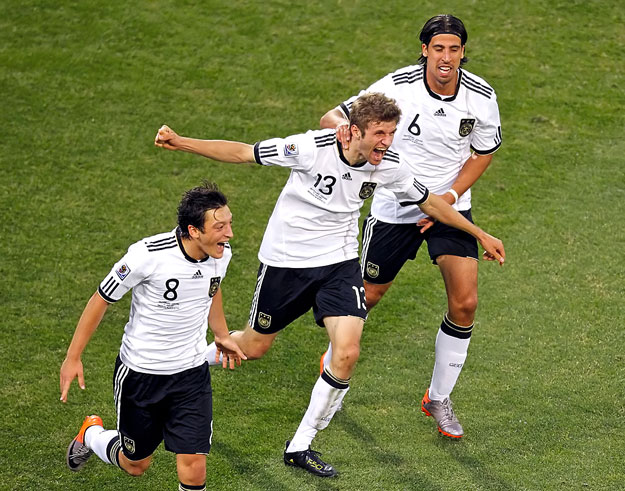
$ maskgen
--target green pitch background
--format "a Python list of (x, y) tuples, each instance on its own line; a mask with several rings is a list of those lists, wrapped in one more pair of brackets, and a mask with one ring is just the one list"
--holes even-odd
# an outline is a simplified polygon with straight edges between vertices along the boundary
[(625, 7), (621, 1), (525, 1), (378, 2), (361, 0), (192, 2), (42, 1), (3, 2), (0, 23), (0, 226), (0, 489), (177, 489), (174, 456), (159, 448), (148, 474), (135, 480), (94, 458), (81, 473), (73, 474), (64, 467), (65, 449), (86, 414), (98, 412), (110, 428), (115, 422), (111, 382), (112, 370), (128, 311), (129, 297), (111, 309), (83, 356), (87, 388), (84, 392), (73, 386), (67, 406), (59, 403), (58, 370), (83, 306), (114, 262), (139, 238), (173, 228), (180, 193), (207, 178), (217, 181), (230, 199), (235, 219), (234, 258), (223, 287), (230, 328), (241, 328), (246, 320), (257, 267), (256, 253), (267, 220), (288, 172), (282, 169), (227, 165), (154, 148), (152, 140), (163, 122), (187, 136), (253, 141), (315, 129), (323, 112), (392, 70), (417, 60), (417, 31), (430, 16), (446, 11), (463, 19), (469, 31), (467, 68), (485, 78), (497, 90), (505, 139), (490, 168), (473, 190), (476, 223), (505, 241), (508, 259), (504, 268), (484, 263), (480, 270), (480, 305), (469, 356), (453, 398), (467, 436), (459, 442), (442, 439), (417, 405), (431, 376), (435, 334), (445, 308), (444, 284), (424, 252), (408, 265), (366, 324), (361, 356), (344, 409), (313, 443), (341, 472), (339, 479), (323, 481), (282, 465), (283, 442), (293, 434), (308, 403), (327, 337), (307, 315), (282, 333), (267, 357), (232, 372), (213, 369), (215, 433), (208, 463), (208, 488), (217, 490), (608, 489), (622, 488), (625, 477), (625, 354), (625, 248), (624, 81)]

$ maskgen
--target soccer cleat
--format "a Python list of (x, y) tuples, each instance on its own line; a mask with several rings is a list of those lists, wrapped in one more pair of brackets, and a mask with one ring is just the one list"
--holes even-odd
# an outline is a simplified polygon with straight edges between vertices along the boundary
[(462, 427), (454, 413), (451, 400), (447, 397), (443, 401), (431, 400), (429, 397), (429, 389), (428, 387), (421, 403), (421, 409), (427, 416), (431, 416), (436, 420), (438, 427), (438, 431), (445, 436), (453, 438), (461, 438), (464, 434)]
[(331, 465), (327, 464), (320, 459), (320, 452), (311, 450), (310, 445), (306, 451), (288, 452), (287, 451), (290, 441), (286, 441), (286, 444), (284, 454), (284, 463), (289, 466), (299, 467), (319, 477), (332, 477), (338, 474), (336, 470)]
[(92, 426), (96, 425), (103, 426), (103, 421), (98, 415), (92, 415), (86, 417), (77, 435), (68, 446), (66, 457), (66, 461), (69, 469), (75, 472), (80, 470), (82, 468), (93, 453), (91, 449), (85, 445), (84, 438), (86, 430)]

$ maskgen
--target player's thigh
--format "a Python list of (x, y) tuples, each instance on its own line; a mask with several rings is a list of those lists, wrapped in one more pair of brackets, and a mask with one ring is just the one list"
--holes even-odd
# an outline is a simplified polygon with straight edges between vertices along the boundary
[(453, 301), (461, 303), (466, 303), (477, 302), (478, 274), (478, 260), (471, 257), (464, 257), (449, 255), (442, 255), (437, 257), (437, 262), (443, 278), (448, 298)]
[(408, 260), (414, 260), (417, 252), (427, 234), (420, 234), (420, 228), (413, 224), (391, 224), (383, 222), (369, 215), (363, 224), (362, 235), (362, 251), (361, 255), (362, 275), (365, 281), (372, 284), (384, 284), (391, 283)]
[(122, 453), (130, 461), (140, 461), (150, 456), (162, 441), (163, 415), (159, 408), (159, 402), (162, 397), (158, 381), (154, 375), (135, 372), (122, 363), (118, 356), (114, 374), (114, 393), (118, 419), (118, 429)]
[(261, 263), (258, 271), (256, 287), (253, 297), (248, 324), (255, 331), (261, 334), (271, 334), (279, 332), (296, 319), (307, 312), (312, 307), (314, 300), (313, 278), (307, 273), (314, 268), (281, 268), (269, 266)]
[(164, 425), (163, 434), (166, 449), (177, 454), (208, 454), (211, 448), (212, 436), (212, 393), (208, 363), (173, 375), (168, 379), (167, 418)]
[(364, 320), (368, 316), (365, 301), (365, 292), (358, 259), (354, 259), (316, 269), (319, 277), (316, 283), (316, 290), (313, 311), (316, 322), (320, 326), (328, 326), (323, 320), (328, 317), (335, 317), (352, 316)]

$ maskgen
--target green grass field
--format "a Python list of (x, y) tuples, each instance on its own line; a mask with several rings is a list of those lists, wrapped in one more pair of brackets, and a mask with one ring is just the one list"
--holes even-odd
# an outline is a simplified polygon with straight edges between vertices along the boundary
[(417, 31), (430, 16), (446, 11), (463, 18), (469, 32), (467, 69), (484, 77), (497, 91), (505, 140), (491, 167), (474, 188), (474, 217), (479, 225), (505, 241), (508, 258), (504, 268), (484, 263), (480, 270), (480, 307), (466, 367), (452, 396), (467, 435), (459, 442), (442, 439), (417, 405), (431, 376), (435, 334), (446, 305), (443, 283), (424, 251), (404, 271), (366, 324), (361, 356), (344, 409), (313, 443), (342, 474), (337, 480), (320, 480), (282, 465), (283, 442), (292, 436), (308, 403), (327, 336), (307, 315), (284, 331), (266, 357), (231, 372), (213, 368), (215, 431), (208, 467), (209, 490), (623, 489), (625, 480), (625, 247), (624, 82), (625, 4), (615, 0), (525, 1), (376, 2), (365, 0), (189, 2), (120, 2), (23, 0), (19, 5), (4, 1), (0, 23), (1, 232), (0, 251), (0, 489), (177, 489), (174, 456), (159, 447), (152, 469), (136, 480), (95, 459), (76, 475), (65, 468), (65, 449), (86, 414), (98, 412), (110, 428), (115, 424), (111, 376), (129, 305), (129, 296), (110, 310), (84, 355), (87, 390), (72, 389), (67, 406), (59, 402), (58, 371), (80, 313), (99, 282), (133, 241), (174, 227), (180, 193), (207, 178), (218, 182), (230, 199), (234, 217), (233, 261), (223, 287), (229, 327), (240, 328), (246, 321), (257, 268), (256, 252), (267, 220), (288, 172), (284, 169), (229, 165), (156, 149), (151, 142), (163, 122), (188, 136), (252, 141), (315, 129), (322, 113), (390, 71), (417, 60)]

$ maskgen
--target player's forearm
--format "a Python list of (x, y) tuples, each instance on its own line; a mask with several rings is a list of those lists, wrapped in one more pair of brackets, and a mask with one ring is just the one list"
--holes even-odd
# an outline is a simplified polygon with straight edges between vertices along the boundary
[(100, 323), (109, 305), (96, 291), (89, 300), (80, 318), (76, 328), (71, 342), (66, 355), (66, 359), (71, 359), (75, 360), (80, 359), (81, 355)]
[(180, 150), (199, 155), (218, 161), (232, 163), (249, 163), (255, 161), (254, 156), (253, 146), (245, 143), (222, 140), (203, 140), (185, 137), (179, 137), (176, 143), (176, 147)]
[(320, 127), (323, 128), (334, 129), (340, 124), (347, 122), (347, 120), (344, 115), (339, 109), (335, 108), (335, 109), (329, 111), (321, 118), (320, 123)]
[(480, 241), (486, 235), (484, 231), (468, 220), (454, 209), (440, 196), (432, 193), (424, 204), (419, 205), (423, 212), (435, 219), (450, 226), (466, 232), (473, 236)]
[(468, 158), (451, 188), (460, 196), (468, 190), (482, 175), (491, 163), (493, 155), (479, 155), (474, 153)]
[(223, 299), (221, 289), (219, 289), (213, 298), (208, 318), (208, 324), (216, 339), (220, 339), (228, 336), (229, 334), (223, 306)]

